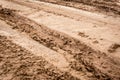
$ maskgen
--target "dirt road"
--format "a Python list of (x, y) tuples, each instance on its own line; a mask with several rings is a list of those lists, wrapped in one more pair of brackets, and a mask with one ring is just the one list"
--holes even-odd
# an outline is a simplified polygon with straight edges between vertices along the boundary
[(119, 24), (120, 18), (106, 15), (101, 13), (94, 13), (87, 11), (82, 10), (68, 7), (55, 4), (33, 0), (24, 0), (20, 1), (16, 0), (0, 0), (0, 5), (3, 5), (0, 8), (0, 51), (1, 49), (0, 56), (0, 79), (3, 80), (27, 80), (25, 79), (32, 80), (119, 80), (120, 78), (120, 50), (120, 22)]

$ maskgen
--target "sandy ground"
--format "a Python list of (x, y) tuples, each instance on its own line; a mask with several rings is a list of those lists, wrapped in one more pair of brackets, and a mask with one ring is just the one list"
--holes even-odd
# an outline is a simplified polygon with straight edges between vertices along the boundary
[[(24, 7), (26, 6), (30, 8), (30, 7), (32, 8), (29, 13), (28, 9), (26, 12), (22, 12), (21, 14), (28, 18), (29, 18), (37, 22), (38, 23), (42, 24), (48, 27), (65, 33), (80, 40), (85, 43), (91, 47), (92, 47), (97, 50), (99, 50), (103, 52), (110, 53), (108, 52), (111, 46), (115, 44), (120, 44), (120, 34), (119, 36), (120, 30), (120, 22), (119, 24), (120, 18), (118, 18), (101, 14), (97, 14), (88, 12), (81, 10), (79, 10), (72, 8), (56, 5), (42, 2), (34, 1), (30, 0), (29, 3), (24, 1), (18, 1), (14, 0), (16, 3), (24, 5), (25, 6), (21, 9), (25, 9)], [(119, 55), (118, 50), (114, 55), (119, 57)], [(35, 10), (33, 10), (37, 8), (39, 9)], [(36, 4), (36, 5), (33, 4), (37, 3)], [(79, 34), (80, 33), (82, 34)]]
[[(50, 3), (33, 0), (24, 0), (20, 1), (16, 0), (0, 0), (0, 5), (3, 5), (0, 9), (0, 47), (1, 51), (0, 56), (0, 79), (3, 80), (46, 80), (89, 80), (120, 80), (120, 59), (120, 22), (119, 24), (120, 18), (118, 17), (108, 16), (104, 14), (100, 13), (94, 13), (77, 9)], [(42, 71), (39, 75), (38, 67)], [(28, 58), (19, 59), (24, 56)], [(14, 60), (18, 61), (17, 64)], [(11, 50), (16, 50), (14, 51)]]

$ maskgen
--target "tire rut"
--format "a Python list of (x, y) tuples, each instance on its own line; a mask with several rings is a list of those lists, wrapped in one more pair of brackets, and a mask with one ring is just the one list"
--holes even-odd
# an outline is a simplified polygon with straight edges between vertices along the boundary
[(120, 75), (119, 69), (120, 69), (118, 66), (120, 65), (113, 62), (116, 62), (114, 61), (104, 53), (99, 52), (94, 50), (88, 46), (76, 39), (71, 37), (70, 36), (60, 32), (52, 30), (42, 25), (40, 25), (36, 23), (35, 22), (28, 19), (15, 13), (16, 12), (8, 12), (12, 10), (6, 9), (1, 9), (0, 12), (0, 17), (9, 24), (15, 27), (12, 28), (15, 29), (21, 32), (25, 32), (27, 34), (34, 40), (44, 45), (49, 48), (58, 52), (60, 50), (67, 52), (67, 54), (71, 54), (74, 58), (76, 60), (75, 62), (71, 62), (71, 67), (77, 71), (84, 72), (86, 73), (86, 75), (88, 78), (94, 80), (92, 79), (109, 80), (118, 80), (120, 79), (119, 75)]
[[(120, 14), (120, 8), (119, 10), (120, 6), (116, 3), (120, 3), (119, 2), (118, 0), (114, 1), (116, 0), (112, 1), (102, 0), (101, 1), (97, 0), (53, 0), (55, 1), (49, 0), (40, 0), (38, 1), (49, 2), (50, 3), (62, 5), (72, 7), (85, 10), (89, 11), (100, 12), (98, 11), (105, 13), (103, 14), (110, 13), (108, 14), (113, 13), (114, 13), (114, 14), (119, 16)], [(84, 5), (81, 5), (85, 7), (77, 6), (80, 5), (82, 4)], [(91, 7), (91, 9), (88, 8)]]
[(72, 76), (68, 73), (67, 72), (63, 72), (58, 69), (51, 64), (49, 63), (41, 57), (40, 56), (36, 56), (32, 54), (27, 50), (23, 48), (22, 47), (17, 45), (7, 38), (6, 36), (0, 35), (0, 79), (3, 80), (7, 80), (5, 79), (10, 80), (67, 80), (65, 79), (70, 80), (80, 80), (77, 78)]

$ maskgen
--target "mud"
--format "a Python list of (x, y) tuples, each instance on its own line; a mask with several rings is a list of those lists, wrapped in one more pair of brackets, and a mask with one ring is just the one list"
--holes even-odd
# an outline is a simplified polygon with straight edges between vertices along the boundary
[[(99, 79), (100, 80), (119, 80), (120, 78), (120, 71), (119, 73), (120, 67), (119, 60), (116, 60), (116, 62), (112, 56), (105, 55), (107, 54), (99, 51), (95, 51), (95, 50), (76, 39), (71, 37), (70, 36), (60, 32), (50, 29), (43, 25), (37, 24), (37, 23), (22, 16), (13, 11), (12, 10), (12, 13), (10, 9), (2, 8), (4, 9), (0, 9), (0, 18), (8, 23), (9, 25), (13, 26), (12, 29), (17, 30), (22, 33), (25, 33), (34, 40), (53, 50), (57, 52), (63, 51), (67, 53), (65, 54), (71, 54), (75, 60), (75, 62), (69, 62), (72, 64), (69, 66), (75, 70), (80, 72), (84, 72), (85, 73), (87, 78), (92, 80), (96, 79), (95, 80)], [(66, 78), (63, 79), (71, 80), (71, 76), (69, 79), (69, 76), (68, 79)], [(10, 13), (10, 14), (7, 13), (11, 12)], [(72, 80), (74, 80), (73, 78)]]

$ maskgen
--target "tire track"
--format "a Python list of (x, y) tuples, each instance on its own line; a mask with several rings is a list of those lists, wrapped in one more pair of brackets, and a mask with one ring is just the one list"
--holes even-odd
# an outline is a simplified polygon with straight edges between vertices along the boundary
[[(74, 69), (78, 70), (76, 71), (81, 71), (86, 73), (91, 73), (93, 75), (91, 76), (88, 74), (87, 75), (88, 78), (91, 79), (99, 79), (103, 80), (110, 79), (114, 80), (116, 79), (120, 79), (119, 74), (120, 74), (119, 69), (120, 69), (119, 64), (116, 64), (114, 60), (115, 59), (113, 59), (109, 57), (104, 53), (99, 52), (95, 51), (78, 40), (68, 36), (69, 35), (63, 34), (63, 33), (52, 30), (42, 25), (39, 25), (33, 21), (30, 20), (15, 13), (14, 12), (9, 14), (7, 12), (7, 15), (3, 9), (0, 14), (1, 18), (2, 18), (6, 21), (11, 25), (15, 27), (12, 28), (15, 29), (21, 32), (25, 32), (26, 33), (33, 39), (41, 44), (42, 44), (51, 49), (56, 51), (61, 50), (62, 50), (72, 55), (78, 62), (76, 64), (72, 64), (71, 67), (74, 66)], [(9, 11), (10, 10), (6, 11), (9, 12)], [(74, 61), (73, 63), (75, 63)]]
[(3, 80), (7, 80), (5, 79), (10, 80), (67, 80), (65, 79), (70, 80), (70, 79), (75, 80), (80, 80), (72, 76), (68, 73), (67, 72), (63, 72), (59, 70), (52, 65), (46, 61), (41, 57), (40, 56), (36, 56), (32, 54), (27, 50), (23, 48), (22, 47), (17, 45), (10, 40), (5, 36), (0, 35), (0, 79)]
[[(99, 24), (100, 22), (104, 24), (111, 25), (115, 25), (119, 26), (118, 23), (119, 25), (119, 20), (116, 19), (115, 23), (113, 19), (112, 21), (113, 18), (107, 18), (109, 19), (105, 18), (104, 19), (105, 15), (104, 15), (98, 16), (100, 15), (94, 14), (92, 12), (92, 14), (88, 12), (90, 15), (83, 15), (87, 13), (82, 10), (82, 12), (79, 10), (77, 10), (73, 9), (73, 10), (70, 8), (63, 9), (63, 7), (62, 5), (60, 9), (58, 5), (56, 8), (56, 5), (48, 4), (50, 3), (46, 4), (43, 2), (43, 3), (39, 1), (35, 1), (29, 0), (28, 2), (24, 1), (20, 1), (12, 0), (12, 2), (17, 4), (25, 6), (33, 9), (42, 10), (45, 12), (50, 13), (57, 15), (66, 17), (72, 19), (77, 20), (75, 21), (80, 21), (82, 17), (82, 21), (84, 19), (88, 22)], [(91, 16), (91, 15), (96, 16), (96, 18), (92, 17)], [(73, 12), (68, 11), (70, 10)], [(78, 14), (79, 12), (81, 14)], [(77, 16), (78, 17), (75, 16), (76, 14)], [(95, 19), (98, 18), (100, 19)], [(78, 13), (76, 13), (77, 11)], [(34, 5), (35, 4), (37, 5)]]
[[(100, 11), (101, 11), (105, 13), (105, 12), (109, 13), (113, 13), (119, 15), (120, 15), (120, 8), (119, 10), (120, 6), (116, 3), (120, 3), (119, 2), (118, 0), (111, 1), (101, 0), (102, 1), (96, 0), (54, 0), (56, 1), (48, 0), (42, 0), (44, 2), (47, 2), (56, 4), (68, 6), (73, 7), (80, 9), (83, 9), (89, 11), (97, 11), (95, 12)], [(75, 4), (80, 5), (82, 4), (87, 5), (85, 7), (77, 6)], [(92, 7), (94, 7), (89, 10), (90, 5)], [(88, 8), (84, 8), (88, 6), (89, 6)], [(38, 0), (40, 1), (42, 1), (40, 0)]]
[[(2, 29), (2, 26), (1, 29), (0, 27), (1, 31), (0, 33), (6, 35), (6, 36), (10, 36), (10, 39), (15, 43), (23, 47), (34, 54), (38, 56), (41, 56), (47, 60), (47, 61), (55, 66), (61, 70), (61, 71), (66, 72), (67, 72), (73, 76), (83, 80), (85, 79), (84, 76), (85, 75), (82, 71), (82, 73), (79, 73), (69, 67), (69, 63), (68, 63), (69, 61), (68, 60), (72, 58), (71, 57), (67, 55), (65, 56), (69, 57), (69, 59), (66, 61), (64, 57), (64, 55), (62, 55), (56, 52), (52, 51), (51, 50), (46, 48), (40, 44), (35, 41), (32, 40), (28, 38), (28, 36), (24, 34), (24, 35), (19, 33), (18, 31), (15, 31), (11, 29), (12, 27), (13, 26), (8, 26), (4, 24), (1, 25), (3, 26), (7, 26), (3, 28), (5, 29)], [(7, 20), (6, 23), (11, 24), (13, 23), (9, 23)], [(7, 34), (6, 32), (7, 29)], [(4, 20), (3, 18), (2, 20)]]

